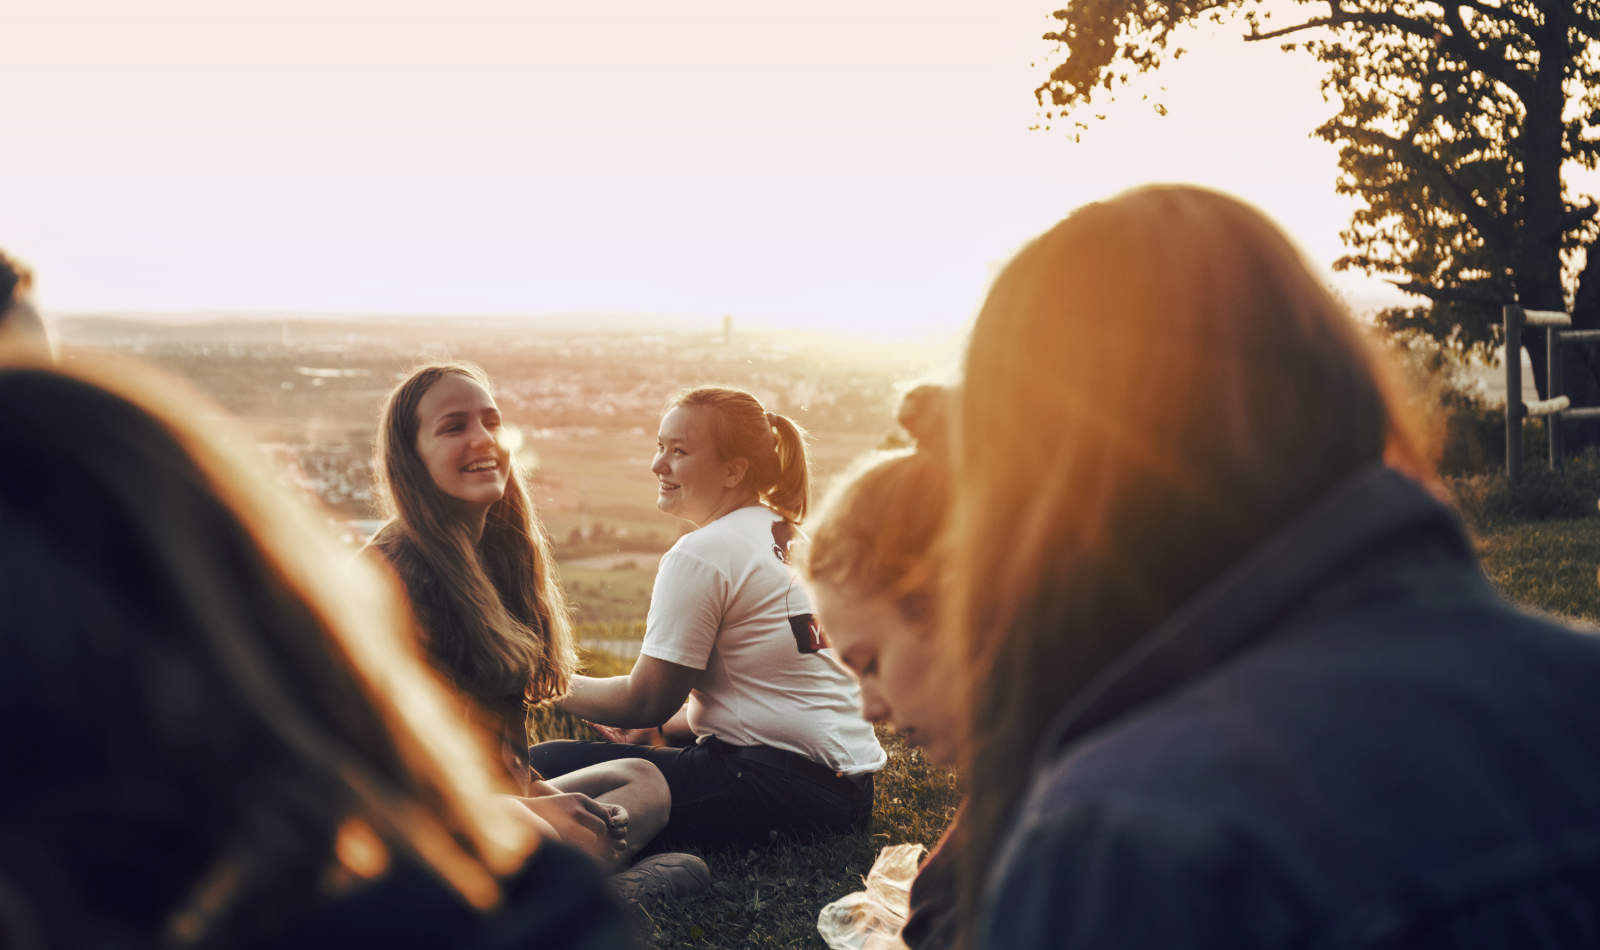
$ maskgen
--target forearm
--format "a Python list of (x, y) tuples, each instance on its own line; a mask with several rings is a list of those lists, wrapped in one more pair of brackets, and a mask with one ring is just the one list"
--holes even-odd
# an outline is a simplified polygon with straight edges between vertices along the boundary
[(604, 678), (574, 676), (569, 693), (557, 704), (564, 710), (581, 718), (606, 725), (629, 729), (655, 727), (667, 718), (669, 712), (658, 708), (661, 704), (652, 697), (639, 695), (631, 674)]

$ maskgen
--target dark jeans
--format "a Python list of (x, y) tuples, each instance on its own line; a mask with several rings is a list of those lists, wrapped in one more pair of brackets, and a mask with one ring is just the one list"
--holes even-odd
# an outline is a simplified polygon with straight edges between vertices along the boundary
[(628, 757), (644, 758), (659, 766), (671, 789), (672, 801), (668, 825), (647, 850), (664, 851), (690, 846), (765, 846), (777, 835), (819, 835), (864, 830), (870, 817), (873, 797), (873, 775), (843, 777), (798, 754), (765, 747), (738, 747), (707, 737), (688, 747), (654, 747), (619, 743), (558, 740), (544, 742), (529, 748), (530, 765), (542, 776), (553, 778), (592, 764)]

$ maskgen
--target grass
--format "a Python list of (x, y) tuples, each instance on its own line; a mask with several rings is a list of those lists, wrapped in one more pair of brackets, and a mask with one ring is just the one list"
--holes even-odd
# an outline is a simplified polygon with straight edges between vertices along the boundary
[(1486, 574), (1494, 586), (1508, 599), (1521, 606), (1589, 624), (1600, 623), (1600, 585), (1597, 581), (1597, 571), (1600, 567), (1600, 517), (1585, 517), (1524, 523), (1506, 523), (1478, 529), (1476, 543)]
[(640, 621), (645, 615), (660, 554), (642, 553), (613, 568), (598, 568), (561, 564), (560, 575), (576, 620), (580, 625)]
[[(918, 750), (906, 746), (890, 732), (879, 731), (890, 761), (877, 780), (875, 813), (868, 832), (811, 843), (780, 842), (761, 850), (720, 850), (699, 852), (713, 869), (714, 881), (711, 891), (658, 910), (645, 921), (646, 938), (655, 948), (705, 948), (709, 950), (755, 950), (759, 948), (822, 948), (815, 926), (821, 906), (860, 888), (877, 852), (886, 845), (913, 842), (932, 846), (952, 817), (961, 797), (953, 774), (930, 765)], [(1582, 622), (1600, 624), (1600, 587), (1595, 574), (1600, 565), (1600, 517), (1593, 516), (1532, 522), (1503, 520), (1477, 524), (1474, 540), (1489, 579), (1504, 596), (1520, 605)], [(593, 737), (587, 728), (557, 715), (535, 724), (544, 737)], [(596, 651), (585, 658), (590, 671), (600, 676), (624, 672), (632, 661)], [(615, 638), (638, 624), (619, 621), (580, 625), (579, 639)], [(622, 603), (608, 601), (606, 614), (624, 615)], [(643, 616), (644, 603), (638, 603), (633, 617)]]
[[(875, 781), (875, 808), (871, 826), (863, 833), (807, 842), (778, 841), (764, 850), (726, 849), (698, 851), (714, 872), (711, 891), (656, 910), (643, 921), (646, 940), (660, 950), (682, 947), (752, 950), (759, 948), (814, 948), (823, 946), (815, 925), (822, 906), (862, 887), (862, 883), (879, 850), (887, 845), (915, 842), (931, 848), (953, 817), (961, 797), (952, 773), (929, 764), (920, 751), (905, 745), (891, 731), (878, 731), (890, 760)], [(559, 713), (543, 712), (529, 727), (538, 738), (598, 738), (588, 728)], [(585, 651), (585, 671), (597, 676), (625, 673), (633, 660), (597, 651)], [(613, 636), (614, 624), (582, 624), (578, 629), (579, 640)]]

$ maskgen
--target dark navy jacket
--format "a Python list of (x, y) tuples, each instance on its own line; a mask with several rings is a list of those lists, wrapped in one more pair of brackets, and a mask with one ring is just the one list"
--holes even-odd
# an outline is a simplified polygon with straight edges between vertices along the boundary
[(1508, 606), (1490, 588), (1454, 515), (1409, 479), (1376, 466), (1346, 481), (1149, 635), (1065, 705), (1041, 746), (1031, 785), (991, 874), (980, 935), (984, 947), (1155, 948), (1600, 947), (1600, 638)]

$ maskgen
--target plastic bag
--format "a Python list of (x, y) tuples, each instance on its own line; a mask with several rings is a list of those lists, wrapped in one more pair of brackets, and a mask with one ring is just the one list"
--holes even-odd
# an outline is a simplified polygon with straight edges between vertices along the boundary
[(905, 950), (899, 935), (908, 915), (910, 887), (925, 849), (921, 844), (903, 844), (885, 847), (875, 861), (865, 881), (866, 890), (854, 892), (823, 907), (818, 918), (818, 932), (831, 950)]

